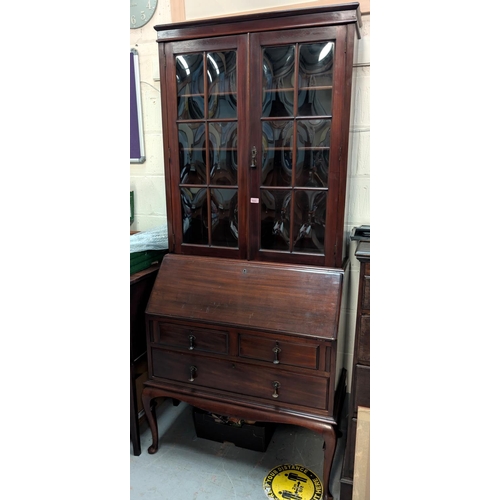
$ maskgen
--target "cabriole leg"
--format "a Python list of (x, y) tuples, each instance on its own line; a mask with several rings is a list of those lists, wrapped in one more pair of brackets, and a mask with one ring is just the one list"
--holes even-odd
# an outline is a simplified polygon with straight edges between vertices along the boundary
[(324, 458), (323, 479), (324, 493), (323, 500), (332, 500), (333, 496), (330, 490), (330, 478), (334, 455), (337, 443), (337, 436), (335, 430), (335, 426), (326, 424), (324, 425), (321, 432), (324, 439)]
[(152, 400), (156, 397), (152, 389), (146, 387), (143, 391), (142, 396), (142, 400), (145, 413), (152, 435), (152, 445), (148, 449), (148, 453), (153, 454), (158, 450), (158, 429), (156, 415), (154, 408), (152, 410)]

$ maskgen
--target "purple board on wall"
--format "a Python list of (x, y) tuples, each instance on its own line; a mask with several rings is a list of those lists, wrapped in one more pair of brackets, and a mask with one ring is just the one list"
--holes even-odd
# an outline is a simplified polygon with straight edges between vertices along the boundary
[(143, 163), (145, 159), (142, 122), (142, 115), (140, 91), (139, 64), (137, 51), (131, 48), (130, 55), (130, 163)]

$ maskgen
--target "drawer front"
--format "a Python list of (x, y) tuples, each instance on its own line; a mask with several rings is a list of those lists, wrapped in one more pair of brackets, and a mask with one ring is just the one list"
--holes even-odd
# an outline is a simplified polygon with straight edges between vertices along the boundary
[(297, 343), (270, 338), (262, 338), (244, 334), (239, 334), (239, 357), (269, 362), (275, 365), (284, 365), (295, 366), (314, 369), (318, 369), (319, 359), (319, 345), (303, 343)]
[(361, 308), (364, 310), (369, 310), (370, 308), (370, 278), (369, 276), (365, 276), (362, 282), (362, 287)]
[(357, 362), (364, 365), (370, 365), (370, 315), (360, 315), (359, 318), (359, 326), (357, 336), (358, 347), (357, 356)]
[(355, 379), (354, 400), (354, 405), (355, 417), (357, 414), (357, 410), (358, 406), (370, 407), (370, 367), (356, 365), (354, 372)]
[(228, 354), (228, 333), (223, 331), (194, 327), (172, 323), (159, 323), (159, 343), (171, 347), (193, 351), (199, 351), (211, 353)]
[(152, 349), (152, 368), (153, 376), (168, 379), (198, 387), (221, 390), (237, 394), (239, 396), (252, 396), (277, 404), (284, 403), (324, 410), (328, 408), (329, 379), (325, 378), (291, 373), (278, 369), (268, 369), (244, 363), (232, 362), (193, 354), (164, 351), (157, 349)]

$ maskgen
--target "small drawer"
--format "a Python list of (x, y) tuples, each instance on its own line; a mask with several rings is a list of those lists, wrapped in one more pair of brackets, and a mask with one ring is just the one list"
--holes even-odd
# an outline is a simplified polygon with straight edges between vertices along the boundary
[(266, 338), (243, 334), (239, 334), (239, 356), (243, 358), (265, 361), (277, 365), (286, 365), (314, 369), (318, 369), (319, 357), (319, 344), (297, 343), (270, 337)]
[(370, 315), (360, 315), (358, 319), (359, 321), (359, 325), (357, 335), (358, 348), (357, 353), (357, 362), (363, 365), (370, 365)]
[(198, 351), (211, 353), (228, 354), (228, 332), (171, 323), (159, 323), (159, 324), (159, 343), (171, 347), (195, 352)]
[(283, 370), (268, 369), (240, 362), (234, 362), (194, 354), (166, 351), (158, 349), (152, 349), (152, 376), (168, 379), (187, 384), (193, 387), (202, 388), (209, 390), (220, 390), (234, 394), (238, 398), (249, 396), (262, 399), (277, 405), (283, 403), (323, 410), (328, 409), (329, 379), (317, 376), (299, 375)]

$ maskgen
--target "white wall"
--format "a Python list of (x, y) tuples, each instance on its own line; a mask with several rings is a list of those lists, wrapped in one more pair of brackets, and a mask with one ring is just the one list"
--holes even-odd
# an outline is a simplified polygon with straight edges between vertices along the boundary
[(140, 86), (146, 162), (139, 164), (130, 164), (130, 188), (134, 193), (135, 215), (134, 222), (131, 226), (130, 230), (141, 231), (153, 228), (166, 223), (166, 207), (163, 156), (159, 70), (155, 25), (171, 22), (170, 5), (170, 0), (159, 0), (154, 16), (144, 27), (130, 30), (130, 49), (135, 48), (139, 55)]
[[(350, 134), (349, 143), (349, 157), (346, 201), (345, 230), (348, 236), (352, 228), (364, 224), (370, 224), (370, 18), (369, 14), (362, 16), (362, 38), (358, 40), (354, 60)], [(360, 263), (355, 257), (356, 242), (351, 242), (349, 246), (350, 261), (351, 265), (346, 291), (348, 296), (340, 327), (346, 329), (345, 346), (339, 346), (344, 352), (344, 366), (351, 367), (353, 359), (355, 326)], [(348, 387), (350, 388), (352, 370), (348, 367)]]
[[(135, 193), (135, 221), (131, 227), (132, 230), (146, 230), (166, 222), (166, 210), (161, 127), (161, 112), (159, 72), (155, 25), (172, 22), (171, 7), (170, 0), (159, 0), (157, 9), (151, 21), (142, 28), (130, 31), (130, 46), (138, 51), (139, 59), (146, 161), (142, 164), (130, 164), (130, 187)], [(348, 173), (348, 184), (345, 232), (349, 235), (352, 227), (370, 223), (370, 14), (362, 15), (362, 37), (357, 43), (353, 76), (352, 107), (350, 138), (350, 151)], [(350, 276), (345, 289), (348, 299), (345, 304), (340, 327), (346, 330), (345, 344), (339, 345), (339, 349), (344, 353), (344, 364), (348, 369), (348, 388), (350, 386), (357, 301), (357, 292), (359, 276), (359, 263), (354, 257), (355, 244), (349, 244), (351, 259)], [(230, 14), (248, 10), (248, 4), (230, 0), (205, 0), (203, 9), (197, 0), (186, 0), (185, 5), (186, 19), (202, 17), (201, 13), (210, 12), (212, 16)], [(273, 5), (296, 3), (296, 0), (273, 0)]]

